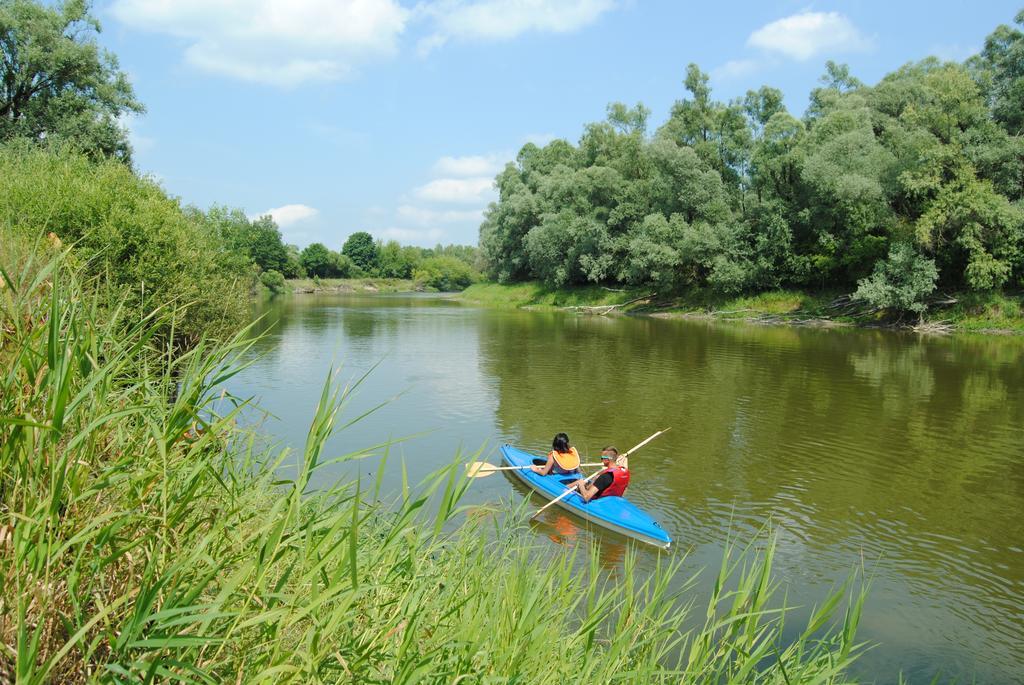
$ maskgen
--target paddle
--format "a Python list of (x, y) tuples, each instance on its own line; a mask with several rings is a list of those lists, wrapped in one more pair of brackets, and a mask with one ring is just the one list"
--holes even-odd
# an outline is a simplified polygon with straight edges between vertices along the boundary
[[(535, 512), (530, 518), (531, 520), (537, 516), (546, 509), (563, 499), (573, 492), (577, 489), (573, 487), (568, 487), (565, 492), (555, 498)], [(623, 454), (617, 458), (625, 458), (671, 428), (666, 428), (652, 435)], [(605, 471), (605, 469), (601, 469), (582, 481), (586, 484)]]
[[(467, 476), (477, 478), (485, 477), (498, 471), (509, 470), (521, 470), (531, 468), (531, 465), (498, 467), (486, 462), (474, 462), (466, 464), (467, 472)], [(603, 464), (599, 462), (597, 463), (590, 463), (582, 464), (579, 466), (600, 466)]]

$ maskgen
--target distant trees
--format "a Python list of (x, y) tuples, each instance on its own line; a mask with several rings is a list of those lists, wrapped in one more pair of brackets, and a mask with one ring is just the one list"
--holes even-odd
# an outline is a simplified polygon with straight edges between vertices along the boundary
[(301, 254), (301, 264), (308, 276), (313, 277), (334, 277), (335, 262), (332, 258), (331, 253), (325, 245), (317, 242), (311, 244), (304, 249)]
[(451, 256), (440, 255), (428, 257), (419, 262), (415, 269), (414, 278), (417, 282), (440, 291), (461, 291), (478, 280), (478, 274), (466, 262)]
[(377, 249), (378, 261), (378, 272), (381, 277), (407, 279), (412, 278), (414, 270), (422, 258), (422, 249), (411, 246), (402, 246), (396, 241), (389, 241), (378, 245)]
[(126, 132), (117, 119), (122, 115), (144, 111), (124, 73), (120, 71), (116, 57), (100, 48), (92, 37), (101, 30), (99, 23), (89, 12), (89, 3), (82, 0), (66, 0), (51, 6), (30, 0), (0, 0), (0, 142), (22, 137), (36, 142), (69, 143), (93, 157), (112, 157), (130, 163), (131, 151)]
[(263, 271), (273, 270), (279, 272), (286, 270), (288, 259), (288, 253), (277, 225), (270, 216), (263, 216), (250, 223), (247, 231), (245, 248), (247, 253), (258, 267)]
[(786, 112), (780, 90), (766, 86), (728, 103), (713, 100), (707, 75), (695, 65), (688, 66), (684, 84), (688, 96), (675, 103), (667, 121), (649, 135), (647, 108), (612, 103), (606, 122), (587, 125), (576, 146), (559, 139), (543, 147), (527, 144), (495, 180), (500, 198), (488, 208), (479, 234), (485, 275), (503, 282), (536, 278), (553, 285), (593, 282), (647, 285), (668, 291), (697, 286), (738, 293), (782, 286), (859, 288), (860, 296), (891, 308), (918, 311), (933, 288), (984, 290), (1024, 284), (1024, 32), (1003, 26), (990, 35), (981, 54), (962, 65), (930, 58), (899, 68), (872, 87), (859, 82), (845, 66), (830, 62), (803, 118)]
[(283, 241), (278, 227), (270, 216), (264, 216), (252, 221), (239, 209), (233, 209), (218, 205), (215, 205), (205, 212), (192, 207), (188, 210), (194, 219), (205, 224), (208, 229), (218, 234), (229, 248), (249, 260), (262, 272), (272, 270), (283, 273), (293, 268), (289, 266), (289, 252)]
[[(478, 280), (480, 275), (474, 265), (479, 256), (476, 247), (454, 245), (425, 248), (400, 245), (397, 241), (375, 242), (368, 232), (356, 232), (346, 240), (341, 252), (334, 252), (321, 243), (312, 243), (301, 252), (301, 263), (307, 275), (325, 278), (374, 277), (405, 279), (412, 279), (425, 286), (440, 290), (459, 290)], [(368, 267), (362, 266), (350, 256), (359, 256)]]
[(345, 242), (342, 248), (342, 254), (349, 258), (353, 263), (365, 272), (372, 272), (378, 267), (378, 250), (373, 238), (368, 232), (360, 231), (351, 234)]

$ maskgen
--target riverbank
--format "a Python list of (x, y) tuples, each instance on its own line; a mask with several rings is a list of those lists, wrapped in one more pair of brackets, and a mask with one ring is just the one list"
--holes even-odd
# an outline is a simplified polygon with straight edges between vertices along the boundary
[(420, 292), (430, 290), (412, 279), (372, 278), (335, 279), (330, 278), (312, 279), (306, 279), (286, 279), (285, 284), (287, 292), (299, 294), (320, 293), (385, 293)]
[(481, 283), (468, 287), (459, 297), (464, 302), (494, 307), (550, 309), (568, 309), (584, 313), (605, 315), (618, 314), (644, 315), (668, 318), (703, 318), (744, 321), (763, 324), (879, 327), (939, 333), (956, 332), (1024, 335), (1024, 297), (1021, 293), (955, 294), (940, 298), (929, 308), (923, 320), (908, 316), (900, 318), (851, 300), (847, 294), (838, 291), (806, 292), (791, 290), (777, 290), (749, 296), (724, 296), (709, 291), (697, 290), (662, 297), (650, 289), (636, 288), (612, 289), (594, 285), (575, 287), (551, 288), (537, 281), (513, 284)]

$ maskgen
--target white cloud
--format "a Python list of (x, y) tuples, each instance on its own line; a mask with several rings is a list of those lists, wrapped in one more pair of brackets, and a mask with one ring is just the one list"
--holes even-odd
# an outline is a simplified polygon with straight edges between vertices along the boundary
[(400, 205), (397, 210), (397, 217), (417, 226), (436, 226), (437, 224), (471, 222), (480, 223), (483, 218), (483, 210), (436, 210), (409, 205)]
[(446, 178), (436, 179), (416, 188), (413, 193), (420, 199), (432, 202), (485, 205), (494, 198), (493, 177), (472, 177), (470, 178)]
[(837, 12), (802, 12), (770, 23), (754, 31), (747, 40), (748, 45), (799, 60), (805, 60), (823, 52), (863, 51), (871, 48), (871, 41), (860, 32), (847, 17)]
[(181, 37), (191, 42), (185, 52), (185, 61), (200, 69), (244, 80), (286, 86), (313, 81), (335, 80), (351, 74), (358, 63), (370, 56), (394, 53), (397, 39), (406, 26), (410, 13), (395, 0), (256, 0), (249, 2), (234, 0), (115, 0), (111, 10), (115, 17), (128, 26)]
[(716, 81), (721, 80), (728, 80), (740, 78), (756, 72), (764, 64), (764, 60), (742, 59), (729, 61), (711, 70), (711, 78)]
[(450, 40), (448, 36), (441, 34), (433, 34), (419, 40), (417, 44), (417, 53), (420, 58), (424, 58), (437, 49), (445, 45)]
[(318, 215), (318, 210), (312, 207), (301, 204), (289, 204), (281, 207), (269, 209), (256, 215), (250, 217), (250, 221), (263, 216), (270, 215), (279, 227), (284, 228), (304, 220), (309, 219)]
[(434, 164), (433, 171), (435, 175), (450, 177), (480, 177), (488, 175), (494, 175), (504, 167), (504, 158), (498, 155), (491, 155), (485, 156), (477, 155), (473, 156), (455, 157), (447, 156), (441, 158)]
[(469, 39), (510, 39), (527, 32), (565, 33), (574, 31), (596, 21), (601, 15), (615, 7), (616, 0), (441, 0), (419, 8), (434, 19), (438, 28), (436, 33), (420, 43), (421, 52), (437, 47), (450, 37)]
[(189, 47), (185, 53), (186, 61), (201, 70), (250, 82), (261, 83), (283, 87), (288, 87), (311, 81), (328, 81), (337, 80), (348, 76), (353, 72), (349, 66), (329, 59), (314, 60), (300, 59), (288, 59), (275, 63), (245, 57), (235, 48), (200, 43)]

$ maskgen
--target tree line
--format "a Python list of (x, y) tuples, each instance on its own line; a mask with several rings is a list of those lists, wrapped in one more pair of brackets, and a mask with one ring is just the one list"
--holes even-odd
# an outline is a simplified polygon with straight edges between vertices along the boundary
[(245, 317), (244, 301), (260, 281), (274, 292), (284, 289), (284, 277), (372, 277), (413, 278), (428, 287), (446, 290), (463, 288), (477, 278), (475, 247), (449, 245), (426, 249), (376, 241), (366, 232), (353, 233), (337, 253), (317, 242), (303, 249), (284, 243), (278, 227), (269, 215), (252, 220), (240, 210), (217, 206), (204, 210), (187, 206), (133, 168), (131, 146), (122, 118), (145, 111), (115, 56), (99, 47), (96, 39), (101, 29), (87, 2), (75, 0), (46, 4), (33, 0), (0, 0), (0, 258), (4, 269), (12, 269), (40, 245), (67, 250), (97, 288), (106, 288), (120, 305), (139, 309), (140, 315), (164, 307), (182, 307), (188, 314), (174, 325), (173, 333), (185, 347), (207, 334), (232, 331)]
[(304, 248), (285, 243), (278, 227), (270, 215), (251, 219), (241, 210), (215, 206), (206, 211), (191, 208), (187, 210), (207, 231), (219, 237), (227, 248), (247, 258), (259, 273), (263, 283), (275, 291), (283, 288), (284, 279), (315, 278), (364, 278), (368, 277), (412, 279), (426, 286), (444, 290), (463, 289), (480, 277), (476, 267), (479, 251), (473, 246), (439, 244), (433, 248), (402, 245), (397, 241), (375, 240), (369, 232), (359, 231), (350, 234), (337, 252), (322, 243), (314, 242)]
[[(606, 121), (586, 125), (577, 145), (558, 139), (543, 147), (528, 143), (495, 179), (500, 198), (488, 208), (479, 234), (485, 274), (503, 283), (538, 278), (553, 286), (588, 283), (645, 285), (671, 292), (699, 286), (727, 293), (754, 292), (783, 287), (856, 290), (855, 296), (882, 307), (921, 312), (936, 288), (975, 291), (1020, 287), (1024, 274), (1024, 33), (1004, 24), (988, 36), (982, 51), (961, 64), (930, 57), (901, 67), (870, 87), (853, 76), (846, 66), (829, 62), (802, 118), (787, 112), (781, 90), (766, 86), (727, 103), (713, 99), (707, 74), (689, 64), (684, 83), (688, 95), (674, 104), (667, 121), (650, 133), (648, 108), (609, 104)], [(1023, 11), (1014, 18), (1024, 25)]]

